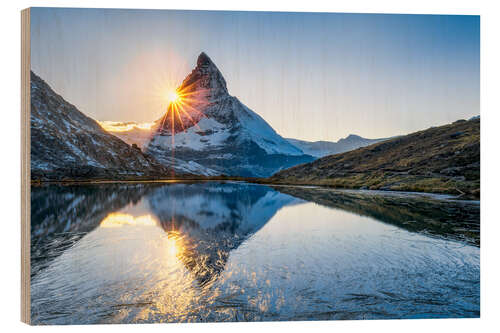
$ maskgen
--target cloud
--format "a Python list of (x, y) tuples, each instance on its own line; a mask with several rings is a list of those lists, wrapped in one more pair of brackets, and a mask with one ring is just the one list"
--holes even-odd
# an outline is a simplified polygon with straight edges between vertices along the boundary
[(127, 122), (111, 121), (97, 121), (103, 129), (109, 132), (122, 132), (141, 131), (145, 131), (150, 132), (154, 124), (153, 122), (138, 123), (131, 121)]

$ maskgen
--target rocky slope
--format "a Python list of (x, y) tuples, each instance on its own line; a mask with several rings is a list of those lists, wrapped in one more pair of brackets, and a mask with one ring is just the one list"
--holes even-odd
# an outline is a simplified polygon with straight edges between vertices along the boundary
[(286, 139), (294, 145), (299, 148), (305, 153), (312, 156), (317, 157), (323, 157), (329, 155), (341, 153), (363, 147), (382, 141), (387, 140), (387, 138), (377, 139), (370, 139), (364, 138), (358, 135), (350, 134), (350, 135), (335, 142), (325, 141), (320, 141), (312, 142), (289, 138)]
[(276, 133), (266, 121), (239, 101), (236, 97), (229, 95), (225, 80), (216, 66), (205, 53), (201, 53), (198, 58), (196, 67), (184, 80), (177, 90), (180, 95), (185, 97), (178, 103), (172, 103), (164, 116), (156, 122), (155, 133), (146, 150), (166, 165), (170, 165), (167, 159), (173, 156), (184, 161), (191, 161), (223, 174), (234, 176), (253, 176), (266, 177), (279, 170), (301, 163), (312, 161), (314, 157), (305, 154), (298, 148)]
[(326, 185), (337, 187), (411, 191), (422, 191), (455, 194), (478, 198), (480, 191), (480, 118), (474, 118), (467, 121), (460, 120), (448, 125), (431, 128), (344, 153), (327, 156), (310, 163), (298, 166), (279, 172), (265, 181), (274, 183)]
[(31, 180), (99, 179), (119, 179), (168, 176), (172, 170), (157, 162), (152, 156), (144, 153), (139, 149), (132, 147), (118, 138), (108, 133), (94, 120), (86, 116), (75, 107), (53, 91), (50, 86), (31, 71)]

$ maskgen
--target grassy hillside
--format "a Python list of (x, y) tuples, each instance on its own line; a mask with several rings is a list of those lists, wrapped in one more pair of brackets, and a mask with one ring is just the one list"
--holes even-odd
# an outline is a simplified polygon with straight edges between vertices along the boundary
[(480, 188), (480, 119), (473, 119), (468, 121), (460, 120), (448, 125), (428, 129), (344, 153), (324, 157), (313, 162), (296, 166), (277, 173), (263, 182), (283, 184), (321, 185), (343, 188), (357, 188), (408, 191), (419, 191), (456, 194), (470, 197), (479, 198)]

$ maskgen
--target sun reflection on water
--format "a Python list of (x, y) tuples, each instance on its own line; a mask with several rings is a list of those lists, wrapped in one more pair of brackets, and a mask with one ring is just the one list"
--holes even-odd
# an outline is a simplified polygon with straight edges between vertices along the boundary
[(168, 232), (167, 235), (166, 240), (165, 240), (168, 253), (172, 256), (182, 257), (184, 250), (183, 242), (182, 241), (183, 237), (180, 233), (176, 232)]
[(157, 226), (157, 222), (150, 214), (139, 216), (134, 216), (130, 214), (123, 213), (117, 212), (108, 214), (105, 219), (100, 223), (100, 227), (105, 228), (113, 228), (120, 227), (128, 225), (135, 226)]
[[(110, 288), (118, 288), (115, 292), (119, 297), (112, 302), (118, 310), (107, 321), (116, 323), (123, 322), (133, 322), (196, 321), (194, 314), (201, 310), (199, 304), (212, 305), (221, 294), (220, 285), (238, 271), (233, 268), (226, 274), (224, 272), (229, 252), (224, 247), (224, 238), (220, 239), (208, 232), (201, 232), (195, 228), (195, 232), (173, 217), (162, 221), (154, 214), (136, 214), (126, 211), (109, 213), (100, 224), (102, 239), (109, 246), (113, 244), (110, 249), (99, 253), (101, 257), (111, 256), (101, 262), (108, 262), (109, 266), (102, 267), (98, 270), (105, 280), (116, 282)], [(248, 302), (262, 313), (268, 311), (271, 296), (266, 293), (261, 298), (249, 298)], [(245, 298), (245, 289), (231, 283), (231, 294), (241, 302), (241, 297)], [(215, 312), (222, 318), (233, 316), (233, 307), (224, 306)], [(256, 280), (256, 273), (252, 271), (252, 277)], [(142, 281), (136, 285), (132, 281)], [(128, 287), (123, 287), (124, 282)], [(120, 253), (120, 257), (115, 256)]]
[[(159, 227), (159, 221), (150, 214), (135, 216), (130, 214), (118, 212), (113, 212), (105, 217), (100, 224), (100, 228), (117, 228), (127, 226), (136, 226), (149, 227), (154, 226)], [(165, 231), (166, 235), (163, 238), (162, 246), (170, 257), (175, 257), (182, 256), (184, 249), (182, 242), (184, 236), (180, 233), (174, 230), (170, 231)]]
[[(105, 216), (100, 225), (101, 232), (105, 232), (102, 239), (108, 247), (111, 243), (114, 247), (102, 252), (101, 256), (109, 256), (113, 259), (101, 260), (112, 264), (98, 271), (104, 274), (106, 280), (116, 281), (118, 299), (113, 302), (118, 310), (108, 321), (118, 323), (124, 321), (141, 322), (158, 321), (170, 321), (174, 318), (188, 321), (188, 316), (198, 305), (202, 293), (197, 289), (198, 283), (195, 275), (185, 264), (194, 260), (189, 258), (194, 254), (189, 250), (189, 240), (186, 240), (186, 235), (174, 229), (164, 230), (155, 215), (149, 214), (135, 216), (131, 214), (122, 212), (115, 212)], [(126, 281), (142, 280), (141, 285), (131, 285), (123, 289), (122, 279), (126, 276)], [(118, 270), (116, 264), (119, 260), (126, 263)], [(118, 253), (129, 253), (119, 258), (114, 256)], [(158, 228), (149, 228), (153, 226)]]

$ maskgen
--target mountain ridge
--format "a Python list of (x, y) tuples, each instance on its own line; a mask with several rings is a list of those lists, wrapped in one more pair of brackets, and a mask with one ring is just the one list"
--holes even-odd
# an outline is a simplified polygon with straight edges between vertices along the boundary
[(355, 134), (349, 134), (346, 138), (342, 138), (335, 142), (322, 140), (318, 141), (308, 141), (291, 138), (285, 138), (291, 143), (300, 148), (303, 152), (316, 157), (323, 157), (329, 155), (341, 153), (390, 139), (391, 138), (367, 139)]

